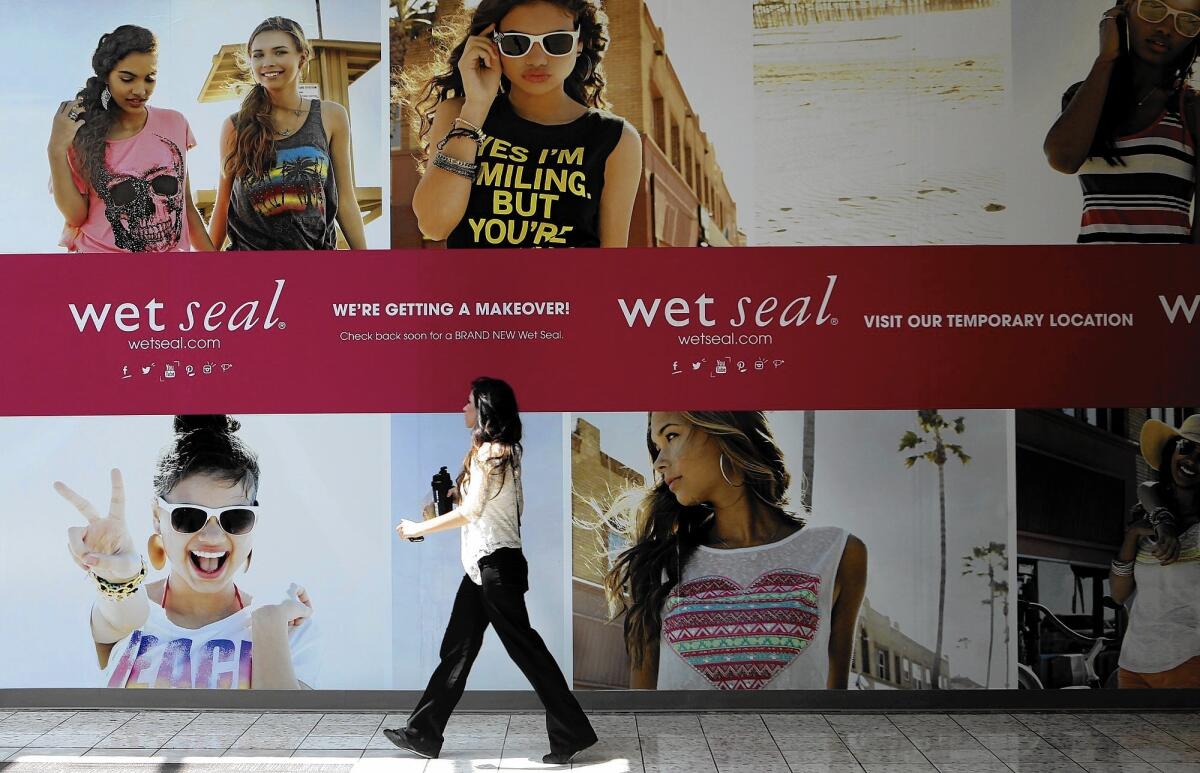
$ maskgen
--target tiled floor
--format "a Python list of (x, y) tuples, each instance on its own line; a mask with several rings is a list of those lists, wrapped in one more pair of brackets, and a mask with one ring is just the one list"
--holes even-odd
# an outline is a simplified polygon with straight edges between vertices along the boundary
[[(601, 742), (578, 757), (572, 769), (597, 773), (1060, 773), (1200, 773), (1200, 712), (1137, 714), (922, 714), (676, 713), (596, 714), (591, 717)], [(548, 749), (542, 715), (456, 714), (448, 727), (442, 758), (426, 762), (393, 748), (380, 730), (401, 725), (406, 717), (379, 713), (289, 713), (150, 711), (0, 711), (0, 772), (51, 770), (139, 770), (233, 769), (429, 773), (548, 769), (539, 759)]]

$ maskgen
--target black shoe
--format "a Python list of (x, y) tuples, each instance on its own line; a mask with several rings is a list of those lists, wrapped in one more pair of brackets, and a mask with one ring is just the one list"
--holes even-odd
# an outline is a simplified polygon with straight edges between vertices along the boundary
[(410, 734), (406, 727), (398, 730), (384, 729), (382, 734), (397, 747), (411, 752), (426, 759), (434, 759), (438, 758), (440, 750), (422, 742)]
[(574, 758), (583, 751), (596, 743), (598, 739), (593, 740), (571, 751), (559, 752), (552, 752), (543, 756), (542, 760), (543, 764), (558, 765), (563, 765), (571, 763)]

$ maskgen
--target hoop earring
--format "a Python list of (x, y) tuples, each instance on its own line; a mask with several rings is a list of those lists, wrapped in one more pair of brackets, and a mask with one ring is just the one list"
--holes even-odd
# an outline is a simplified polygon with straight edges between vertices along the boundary
[(165, 548), (160, 534), (156, 533), (150, 536), (147, 543), (147, 551), (149, 558), (151, 564), (155, 570), (161, 570), (165, 566), (166, 558)]
[(734, 487), (742, 487), (745, 483), (734, 484), (725, 472), (725, 456), (722, 451), (719, 458), (719, 467), (722, 477), (729, 486)]
[(106, 85), (100, 95), (100, 101), (103, 109), (108, 110), (111, 98), (111, 93), (108, 87)]

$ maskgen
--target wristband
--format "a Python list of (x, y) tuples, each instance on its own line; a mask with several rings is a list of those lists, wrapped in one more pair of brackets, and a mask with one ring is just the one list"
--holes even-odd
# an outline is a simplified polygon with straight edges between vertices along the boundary
[(146, 561), (142, 559), (140, 571), (132, 578), (121, 582), (113, 582), (100, 577), (93, 571), (89, 572), (89, 576), (93, 579), (100, 594), (115, 600), (122, 600), (134, 594), (140, 588), (147, 574)]

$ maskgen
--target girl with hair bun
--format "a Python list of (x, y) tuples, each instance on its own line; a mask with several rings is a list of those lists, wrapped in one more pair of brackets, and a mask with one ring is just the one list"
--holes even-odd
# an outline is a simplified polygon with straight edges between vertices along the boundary
[(62, 102), (54, 118), (48, 149), (53, 196), (66, 224), (60, 244), (73, 252), (158, 252), (213, 249), (191, 195), (186, 166), (186, 152), (197, 144), (186, 120), (179, 112), (148, 105), (157, 81), (157, 43), (152, 32), (136, 25), (123, 25), (101, 37), (91, 59), (94, 74), (73, 101)]
[(253, 30), (246, 45), (245, 60), (254, 84), (242, 101), (241, 109), (222, 124), (220, 180), (210, 230), (212, 243), (221, 249), (228, 236), (230, 250), (332, 250), (338, 248), (335, 222), (340, 225), (350, 249), (366, 249), (363, 221), (357, 202), (353, 176), (349, 117), (343, 105), (332, 101), (300, 97), (301, 76), (315, 55), (299, 23), (278, 15), (265, 20)]
[(630, 687), (648, 689), (846, 689), (858, 614), (865, 589), (867, 556), (863, 542), (842, 528), (805, 526), (803, 518), (787, 509), (787, 492), (791, 479), (764, 412), (654, 412), (648, 415), (647, 443), (656, 479), (653, 489), (620, 496), (607, 521), (628, 535), (631, 546), (616, 559), (605, 581), (610, 596), (624, 616), (624, 636), (632, 667)]
[[(102, 515), (90, 502), (60, 481), (54, 489), (78, 510), (88, 525), (68, 528), (68, 547), (75, 562), (97, 588), (89, 624), (105, 686), (139, 688), (297, 689), (313, 687), (319, 664), (311, 601), (303, 588), (293, 583), (280, 603), (258, 604), (235, 584), (235, 574), (250, 568), (253, 551), (253, 532), (261, 509), (258, 498), (260, 472), (256, 455), (236, 436), (240, 424), (228, 416), (175, 416), (173, 441), (161, 455), (153, 482), (157, 498), (153, 513), (153, 529), (144, 558), (135, 545), (126, 522), (124, 482), (119, 469), (111, 470), (112, 493), (108, 515)], [(147, 583), (147, 558), (153, 569), (168, 571), (164, 578)]]
[(423, 142), (428, 146), (429, 162), (414, 193), (413, 206), (420, 229), (427, 238), (446, 241), (449, 247), (626, 247), (634, 202), (642, 175), (640, 136), (630, 123), (606, 111), (605, 82), (601, 61), (608, 45), (607, 18), (598, 0), (482, 0), (440, 51), (440, 63), (426, 79), (407, 75)]

